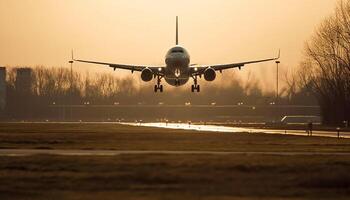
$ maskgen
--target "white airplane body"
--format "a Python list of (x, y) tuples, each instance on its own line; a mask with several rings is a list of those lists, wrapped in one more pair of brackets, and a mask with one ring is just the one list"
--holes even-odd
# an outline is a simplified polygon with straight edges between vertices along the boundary
[(201, 77), (204, 76), (205, 81), (214, 81), (216, 77), (216, 71), (221, 71), (228, 69), (237, 68), (241, 69), (244, 65), (249, 64), (271, 61), (279, 59), (280, 55), (279, 53), (278, 57), (252, 61), (236, 63), (214, 65), (202, 66), (194, 66), (190, 65), (190, 56), (186, 49), (182, 47), (178, 44), (178, 17), (176, 17), (176, 46), (172, 47), (167, 53), (165, 57), (165, 62), (166, 66), (143, 66), (131, 65), (117, 64), (101, 62), (82, 60), (72, 58), (71, 64), (74, 61), (94, 64), (107, 65), (115, 69), (122, 69), (131, 70), (131, 72), (137, 71), (141, 72), (141, 79), (146, 82), (148, 82), (156, 78), (158, 83), (154, 87), (154, 91), (157, 92), (158, 90), (163, 93), (163, 85), (161, 85), (161, 80), (164, 78), (167, 83), (172, 86), (178, 87), (183, 85), (187, 83), (191, 77), (195, 81), (191, 88), (191, 92), (200, 92), (200, 87), (197, 82), (197, 77)]

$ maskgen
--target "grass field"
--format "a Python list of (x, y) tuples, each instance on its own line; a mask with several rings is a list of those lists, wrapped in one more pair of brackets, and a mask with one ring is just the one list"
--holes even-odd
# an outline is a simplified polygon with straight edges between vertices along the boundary
[[(152, 155), (88, 156), (57, 156), (41, 155), (22, 157), (0, 157), (0, 199), (191, 199), (350, 199), (350, 156), (331, 156), (319, 155), (309, 156), (299, 155), (291, 156), (251, 155)], [(231, 151), (250, 152), (257, 151), (272, 152), (350, 152), (350, 140), (342, 139), (242, 133), (211, 133), (124, 126), (113, 124), (39, 124), (5, 123), (0, 125), (0, 148), (45, 149), (84, 149), (147, 150), (189, 150), (212, 151)]]
[(31, 124), (21, 123), (0, 124), (0, 148), (45, 149), (93, 149), (116, 150), (189, 150), (222, 151), (286, 151), (346, 152), (350, 152), (350, 140), (332, 138), (274, 135), (255, 133), (230, 133), (198, 132), (181, 130), (150, 128), (146, 127), (136, 127), (113, 124), (55, 124), (35, 123)]

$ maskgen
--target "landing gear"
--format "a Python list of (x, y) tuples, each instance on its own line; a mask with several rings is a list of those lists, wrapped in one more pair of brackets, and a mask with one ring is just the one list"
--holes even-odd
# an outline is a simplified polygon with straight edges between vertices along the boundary
[(155, 85), (154, 88), (154, 92), (158, 92), (158, 89), (162, 94), (163, 90), (163, 85)]
[(161, 83), (161, 78), (163, 77), (157, 76), (157, 85), (154, 86), (154, 91), (155, 93), (158, 92), (158, 89), (162, 94), (163, 90), (163, 85), (159, 84)]
[(175, 81), (175, 85), (178, 86), (180, 85), (180, 83), (179, 79), (176, 79)]
[(200, 92), (200, 85), (192, 85), (191, 88), (192, 93), (193, 92), (198, 91), (196, 92)]
[(200, 85), (197, 84), (197, 76), (194, 76), (193, 79), (194, 79), (194, 83), (191, 87), (191, 91), (193, 92), (197, 91), (195, 92), (200, 92)]

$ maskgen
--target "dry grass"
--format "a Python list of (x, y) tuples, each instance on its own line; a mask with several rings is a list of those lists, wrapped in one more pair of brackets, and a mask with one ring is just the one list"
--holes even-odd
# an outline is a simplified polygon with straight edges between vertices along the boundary
[(138, 156), (125, 155), (113, 157), (73, 157), (51, 156), (18, 157), (20, 158), (6, 157), (0, 158), (0, 199), (7, 199), (144, 199), (224, 199), (225, 197), (247, 199), (257, 198), (276, 199), (307, 199), (311, 198), (318, 199), (347, 199), (350, 194), (350, 176), (348, 172), (350, 161), (349, 157), (321, 157), (289, 156), (285, 157), (273, 156), (218, 156), (178, 155), (156, 155)]

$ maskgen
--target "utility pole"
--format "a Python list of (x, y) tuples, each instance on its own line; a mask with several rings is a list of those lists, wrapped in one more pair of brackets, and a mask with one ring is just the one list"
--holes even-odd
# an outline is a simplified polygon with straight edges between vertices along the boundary
[(278, 104), (279, 96), (279, 79), (278, 81), (279, 77), (279, 67), (280, 61), (276, 61), (277, 68), (276, 69), (276, 104)]

